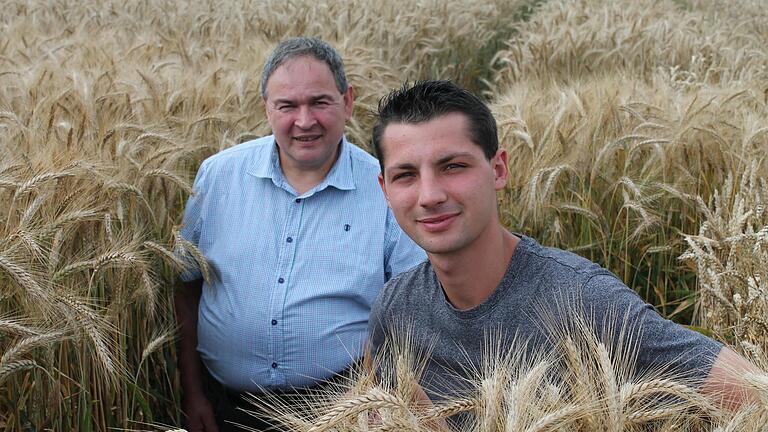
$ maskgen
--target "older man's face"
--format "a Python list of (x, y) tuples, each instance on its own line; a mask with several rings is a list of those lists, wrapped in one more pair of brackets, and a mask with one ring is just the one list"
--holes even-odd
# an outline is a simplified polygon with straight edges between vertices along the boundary
[(281, 167), (285, 170), (306, 170), (327, 172), (334, 163), (344, 130), (345, 122), (352, 116), (353, 92), (351, 87), (341, 94), (327, 64), (310, 56), (303, 56), (288, 60), (275, 70), (267, 83), (265, 100), (267, 117), (276, 139), (280, 152)]

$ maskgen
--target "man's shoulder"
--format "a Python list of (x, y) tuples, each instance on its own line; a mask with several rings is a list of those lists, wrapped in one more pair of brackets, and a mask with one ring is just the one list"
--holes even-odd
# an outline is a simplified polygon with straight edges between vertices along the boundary
[(436, 276), (429, 260), (425, 260), (409, 269), (397, 275), (387, 282), (387, 285), (397, 285), (419, 283), (435, 278)]
[(372, 155), (360, 147), (349, 141), (347, 141), (349, 152), (356, 170), (359, 169), (366, 175), (373, 171), (374, 177), (378, 175), (380, 168), (378, 160)]
[(595, 275), (613, 275), (609, 271), (598, 264), (586, 258), (566, 250), (554, 247), (544, 246), (540, 244), (532, 238), (526, 236), (522, 236), (520, 252), (526, 255), (529, 267), (535, 268), (539, 270), (543, 267), (551, 271), (553, 275), (566, 275), (577, 276), (580, 278), (590, 278)]
[(543, 298), (551, 298), (557, 301), (569, 303), (575, 302), (592, 305), (599, 308), (606, 307), (612, 303), (633, 304), (641, 300), (637, 293), (631, 289), (619, 278), (609, 270), (594, 262), (569, 251), (557, 248), (542, 246), (530, 238), (526, 250), (529, 255), (525, 278), (538, 286), (536, 293)]
[(430, 294), (424, 288), (430, 285), (436, 280), (436, 276), (428, 259), (401, 273), (386, 282), (381, 291), (379, 298), (383, 303), (388, 304), (395, 302), (412, 300), (413, 296), (427, 296)]
[(271, 151), (274, 140), (272, 135), (262, 137), (241, 143), (220, 151), (204, 160), (202, 166), (210, 168), (220, 165), (225, 165), (229, 167), (236, 165), (247, 163), (249, 158), (243, 156), (260, 156)]

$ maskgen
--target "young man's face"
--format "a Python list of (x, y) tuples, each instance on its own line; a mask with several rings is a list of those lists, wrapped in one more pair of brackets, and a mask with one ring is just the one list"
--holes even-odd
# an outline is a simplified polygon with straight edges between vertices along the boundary
[(459, 113), (451, 113), (426, 122), (413, 124), (392, 123), (387, 126), (382, 135), (382, 147), (385, 165), (379, 180), (388, 202), (394, 213), (399, 224), (416, 243), (432, 255), (460, 252), (486, 239), (498, 224), (496, 192), (505, 186), (508, 174), (506, 151), (500, 150), (488, 161), (481, 148), (470, 140), (466, 115)]
[(305, 170), (317, 170), (330, 169), (336, 157), (339, 144), (344, 131), (345, 122), (352, 116), (353, 92), (350, 86), (344, 94), (338, 90), (333, 76), (327, 64), (310, 56), (303, 56), (288, 60), (277, 68), (270, 77), (267, 83), (265, 100), (267, 117), (276, 139), (280, 152), (280, 160), (283, 167)]

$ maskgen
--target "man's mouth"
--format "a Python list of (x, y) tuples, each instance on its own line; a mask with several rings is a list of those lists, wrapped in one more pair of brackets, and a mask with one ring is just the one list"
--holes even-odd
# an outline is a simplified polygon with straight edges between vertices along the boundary
[(432, 231), (439, 231), (447, 228), (458, 214), (459, 213), (449, 213), (451, 214), (446, 214), (424, 218), (417, 219), (417, 222), (423, 225), (427, 230)]
[(323, 136), (321, 135), (307, 135), (305, 136), (294, 136), (293, 139), (300, 142), (310, 142), (315, 141), (321, 138)]

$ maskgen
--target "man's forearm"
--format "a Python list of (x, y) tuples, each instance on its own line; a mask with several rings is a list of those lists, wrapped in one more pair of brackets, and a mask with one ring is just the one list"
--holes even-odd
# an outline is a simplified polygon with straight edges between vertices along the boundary
[(711, 370), (700, 391), (719, 407), (733, 411), (738, 410), (743, 404), (756, 401), (756, 397), (743, 378), (746, 373), (759, 373), (757, 368), (728, 347), (723, 347), (716, 358)]
[(181, 371), (181, 381), (183, 389), (186, 394), (202, 394), (202, 363), (197, 348), (197, 326), (199, 302), (202, 290), (202, 280), (197, 280), (190, 282), (178, 282), (174, 296), (177, 324), (179, 328), (179, 360)]

